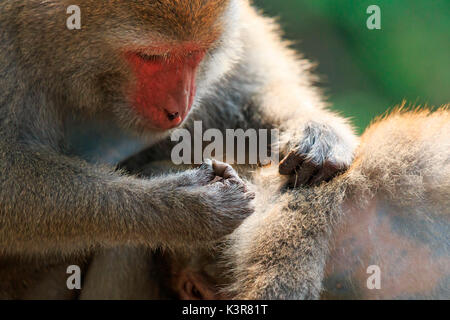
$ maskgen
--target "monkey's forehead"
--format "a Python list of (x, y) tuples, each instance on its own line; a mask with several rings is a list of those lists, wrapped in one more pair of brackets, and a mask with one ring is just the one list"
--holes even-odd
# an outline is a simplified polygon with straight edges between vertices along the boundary
[(222, 18), (232, 0), (164, 0), (160, 1), (152, 0), (141, 0), (137, 1), (121, 0), (110, 1), (82, 0), (78, 4), (85, 17), (84, 22), (88, 24), (87, 18), (104, 17), (107, 12), (108, 18), (114, 20), (114, 17), (121, 17), (121, 21), (127, 21), (128, 24), (135, 24), (140, 27), (143, 32), (148, 29), (155, 33), (159, 34), (168, 38), (183, 41), (192, 41), (211, 42), (217, 39), (222, 30), (223, 24)]

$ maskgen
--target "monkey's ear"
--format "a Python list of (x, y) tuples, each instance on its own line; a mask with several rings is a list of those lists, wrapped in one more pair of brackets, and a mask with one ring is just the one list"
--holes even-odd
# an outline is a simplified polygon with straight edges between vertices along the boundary
[(216, 300), (220, 298), (219, 295), (214, 292), (214, 285), (207, 281), (205, 277), (198, 273), (188, 270), (184, 270), (179, 273), (179, 277), (176, 283), (176, 290), (181, 300)]

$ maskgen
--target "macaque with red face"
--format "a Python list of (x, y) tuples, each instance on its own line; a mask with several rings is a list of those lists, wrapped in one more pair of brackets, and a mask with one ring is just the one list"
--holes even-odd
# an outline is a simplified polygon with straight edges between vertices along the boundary
[[(209, 162), (196, 169), (149, 178), (141, 178), (118, 171), (111, 165), (145, 147), (154, 146), (154, 152), (148, 158), (167, 158), (172, 149), (168, 136), (174, 129), (183, 127), (192, 130), (194, 120), (202, 120), (204, 128), (279, 129), (282, 137), (280, 145), (282, 160), (279, 170), (283, 175), (294, 177), (297, 185), (313, 185), (329, 180), (351, 163), (357, 140), (347, 122), (328, 111), (319, 91), (314, 88), (309, 63), (298, 58), (281, 39), (273, 21), (260, 15), (246, 0), (166, 0), (112, 1), (80, 0), (81, 29), (69, 30), (66, 25), (67, 8), (74, 3), (68, 0), (3, 0), (0, 4), (0, 229), (1, 260), (20, 261), (25, 257), (35, 257), (34, 270), (48, 268), (50, 257), (79, 256), (96, 249), (123, 245), (173, 248), (208, 244), (232, 232), (254, 209), (254, 195), (232, 169), (223, 170), (222, 164)], [(20, 290), (3, 289), (2, 296), (20, 296)], [(0, 282), (7, 288), (12, 279), (5, 271)], [(22, 281), (26, 289), (32, 282)], [(305, 296), (315, 295), (306, 289)], [(216, 179), (225, 172), (229, 172), (221, 179)]]

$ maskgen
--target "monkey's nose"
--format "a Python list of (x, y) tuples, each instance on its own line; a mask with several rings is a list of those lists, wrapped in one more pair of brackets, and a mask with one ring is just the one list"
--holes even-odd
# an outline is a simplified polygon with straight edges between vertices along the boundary
[(182, 120), (179, 112), (172, 112), (166, 111), (167, 116), (167, 120), (168, 118), (170, 123), (171, 121), (171, 124), (176, 126), (180, 124)]
[(178, 117), (179, 119), (179, 112), (167, 112), (167, 116), (169, 120), (169, 121), (173, 121), (177, 119)]

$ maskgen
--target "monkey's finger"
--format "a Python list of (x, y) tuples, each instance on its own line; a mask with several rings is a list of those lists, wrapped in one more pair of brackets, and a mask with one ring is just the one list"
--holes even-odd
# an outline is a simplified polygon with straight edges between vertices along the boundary
[(236, 187), (236, 186), (244, 193), (252, 193), (249, 189), (247, 184), (241, 179), (238, 177), (231, 177), (233, 178), (225, 179), (222, 182), (227, 186), (232, 187), (232, 186)]
[(213, 163), (211, 159), (205, 159), (199, 168), (202, 169), (208, 169), (212, 168)]
[(219, 176), (215, 176), (215, 177), (210, 183), (212, 184), (218, 182), (222, 182), (224, 179), (223, 178)]
[(280, 162), (279, 167), (279, 173), (282, 175), (290, 175), (294, 173), (296, 169), (296, 167), (300, 165), (305, 160), (304, 156), (299, 154), (295, 151), (292, 151)]
[(296, 180), (296, 186), (301, 185), (307, 185), (311, 179), (315, 176), (320, 169), (320, 168), (317, 164), (310, 161), (304, 161), (300, 167), (296, 170), (297, 179)]
[(252, 191), (247, 191), (246, 194), (246, 198), (249, 200), (254, 200), (256, 197), (256, 193)]
[(202, 179), (201, 180), (204, 185), (211, 183), (216, 176), (214, 169), (212, 165), (212, 161), (210, 159), (206, 159), (201, 165), (198, 169), (201, 175)]
[(323, 182), (327, 182), (331, 180), (340, 173), (344, 171), (345, 167), (339, 166), (330, 162), (325, 162), (321, 169), (309, 182), (310, 185), (314, 186), (318, 185)]
[(240, 178), (235, 170), (230, 165), (219, 161), (213, 160), (212, 163), (213, 168), (216, 175), (221, 177), (225, 179), (230, 179), (232, 178), (240, 180)]

